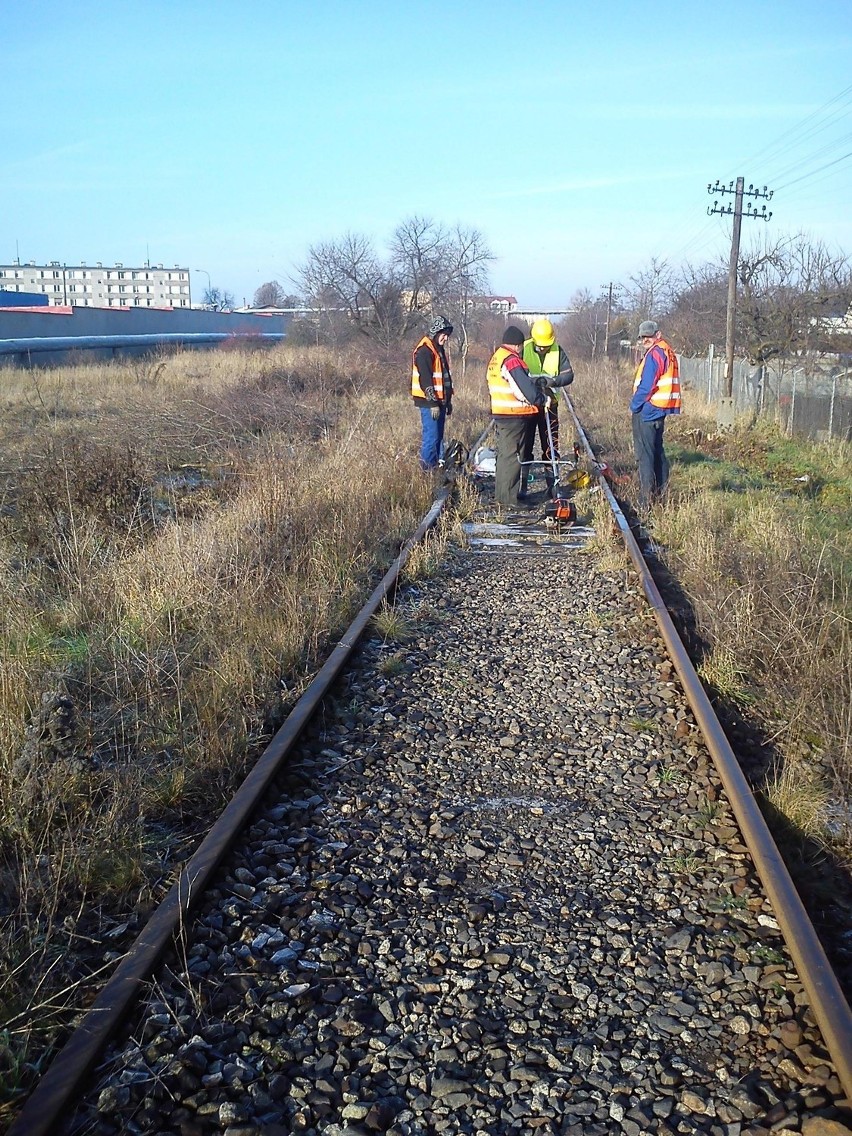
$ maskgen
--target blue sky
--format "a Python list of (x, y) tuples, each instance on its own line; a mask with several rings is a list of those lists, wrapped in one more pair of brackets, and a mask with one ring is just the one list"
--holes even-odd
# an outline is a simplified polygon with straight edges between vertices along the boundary
[[(737, 177), (775, 189), (772, 221), (743, 221), (743, 238), (803, 230), (852, 255), (852, 6), (845, 0), (704, 3), (564, 0), (391, 2), (182, 0), (121, 3), (0, 0), (4, 110), (0, 121), (0, 259), (179, 264), (204, 270), (241, 303), (264, 281), (277, 278), (288, 288), (310, 245), (351, 232), (368, 234), (380, 248), (398, 223), (414, 214), (480, 229), (496, 257), (491, 270), (493, 292), (515, 294), (522, 305), (563, 306), (576, 290), (625, 280), (655, 258), (677, 264), (728, 255), (730, 223), (707, 215), (707, 183)], [(192, 293), (200, 297), (208, 278), (197, 272)]]

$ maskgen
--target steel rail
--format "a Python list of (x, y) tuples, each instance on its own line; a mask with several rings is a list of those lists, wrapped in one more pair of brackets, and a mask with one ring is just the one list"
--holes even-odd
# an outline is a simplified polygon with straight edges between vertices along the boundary
[(248, 820), (357, 643), (368, 622), (394, 586), (413, 548), (436, 522), (448, 500), (452, 488), (450, 483), (441, 488), (419, 525), (285, 720), (157, 908), (32, 1092), (6, 1136), (55, 1136), (59, 1123), (84, 1078), (138, 996), (145, 979), (183, 924), (185, 918), (202, 896), (207, 882)]
[[(762, 813), (668, 611), (630, 526), (603, 474), (599, 472), (598, 481), (612, 511), (624, 542), (640, 577), (645, 594), (656, 618), (671, 658), (728, 796), (759, 876), (768, 895), (846, 1096), (852, 1100), (852, 1012)], [(570, 398), (566, 394), (565, 399), (588, 457), (596, 465), (597, 461)]]

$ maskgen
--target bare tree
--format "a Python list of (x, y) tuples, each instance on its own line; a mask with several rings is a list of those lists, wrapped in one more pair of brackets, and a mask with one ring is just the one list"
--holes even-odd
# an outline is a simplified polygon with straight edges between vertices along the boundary
[(209, 286), (205, 291), (202, 298), (203, 303), (206, 308), (217, 311), (231, 311), (235, 306), (235, 300), (232, 293), (217, 286)]
[(674, 273), (667, 262), (652, 258), (650, 264), (629, 278), (629, 283), (624, 286), (625, 304), (637, 323), (644, 319), (653, 318), (669, 308), (675, 285)]
[(466, 343), (466, 326), (472, 299), (478, 289), (487, 287), (487, 263), (492, 257), (479, 231), (457, 226), (451, 231), (429, 219), (415, 216), (399, 225), (391, 237), (388, 259), (381, 259), (368, 237), (352, 234), (313, 246), (299, 274), (303, 293), (324, 310), (338, 309), (345, 312), (352, 327), (387, 346), (397, 342), (439, 310), (460, 326)]
[(589, 289), (580, 289), (571, 297), (570, 306), (573, 310), (562, 323), (566, 345), (571, 355), (578, 358), (593, 358), (603, 352), (603, 345), (606, 332), (606, 320), (607, 300), (602, 296), (595, 297)]
[(434, 311), (436, 303), (440, 302), (448, 269), (446, 262), (448, 235), (443, 227), (428, 219), (415, 216), (401, 223), (394, 232), (390, 245), (390, 263), (392, 268), (406, 284), (406, 305), (410, 314), (417, 315)]
[(450, 248), (450, 273), (448, 281), (448, 293), (453, 293), (452, 301), (449, 305), (451, 314), (457, 314), (459, 352), (462, 362), (461, 373), (465, 373), (472, 319), (482, 311), (475, 304), (475, 298), (487, 292), (489, 285), (488, 266), (493, 256), (481, 233), (475, 229), (470, 229), (457, 225), (452, 234)]
[(397, 340), (404, 329), (402, 285), (396, 273), (381, 262), (368, 238), (363, 235), (348, 233), (336, 241), (329, 241), (310, 247), (306, 261), (300, 271), (300, 281), (303, 292), (322, 311), (337, 311), (345, 313), (354, 329), (387, 345)]
[(680, 279), (673, 287), (674, 292), (668, 311), (664, 314), (666, 334), (679, 351), (695, 355), (704, 353), (711, 343), (720, 344), (725, 343), (728, 272), (727, 265), (721, 262), (717, 264), (705, 264), (696, 267), (688, 264), (682, 269)]
[(742, 352), (755, 362), (761, 363), (771, 358), (800, 351), (826, 351), (834, 347), (826, 333), (826, 317), (845, 312), (852, 301), (852, 268), (845, 254), (831, 252), (821, 241), (815, 241), (806, 234), (799, 233), (758, 243), (741, 255), (738, 270), (741, 298), (738, 308), (738, 342)]
[(269, 281), (260, 285), (254, 293), (253, 307), (278, 307), (295, 306), (287, 303), (289, 298), (282, 285), (277, 281)]

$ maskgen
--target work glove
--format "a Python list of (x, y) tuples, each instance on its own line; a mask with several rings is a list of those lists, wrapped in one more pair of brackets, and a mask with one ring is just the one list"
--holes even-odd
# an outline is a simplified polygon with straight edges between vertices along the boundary
[(436, 397), (435, 392), (433, 387), (429, 386), (424, 389), (424, 396), (430, 403), (436, 401)]
[(446, 406), (446, 416), (448, 417), (452, 415), (453, 410), (452, 403), (448, 402)]
[(430, 413), (433, 420), (439, 420), (441, 413), (441, 405), (436, 403), (430, 407)]
[(550, 385), (555, 388), (560, 388), (571, 384), (574, 379), (574, 374), (573, 369), (569, 369), (566, 371), (561, 372), (550, 380)]

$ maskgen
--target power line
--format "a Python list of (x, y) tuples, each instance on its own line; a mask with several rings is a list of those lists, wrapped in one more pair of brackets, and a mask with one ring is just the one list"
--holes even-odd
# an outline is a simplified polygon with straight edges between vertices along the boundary
[[(822, 133), (840, 121), (847, 115), (852, 104), (852, 84), (850, 84), (781, 134), (745, 161), (751, 163), (759, 158), (770, 159), (784, 152), (789, 161), (778, 171), (770, 169), (771, 177), (776, 181), (801, 168), (803, 163), (813, 161), (848, 141), (846, 135), (833, 141), (790, 164), (790, 152), (792, 148)], [(698, 253), (712, 243), (712, 222), (703, 225), (678, 245), (682, 233), (687, 230), (685, 225), (674, 236), (675, 249), (668, 255), (668, 259), (684, 258), (688, 253)], [(786, 188), (814, 178), (844, 161), (850, 155), (844, 154), (839, 158), (783, 184), (779, 189)]]
[[(842, 100), (852, 105), (852, 84), (828, 100), (809, 115), (789, 128), (762, 149), (744, 159), (737, 164), (741, 169), (743, 164), (750, 164), (760, 159), (766, 164), (768, 158), (781, 148), (788, 150), (790, 146), (788, 139), (793, 140), (796, 135), (807, 131), (810, 124), (829, 108)], [(821, 130), (832, 123), (831, 119), (818, 129)], [(809, 137), (815, 132), (809, 131)]]
[(804, 174), (800, 177), (788, 182), (783, 185), (779, 186), (779, 190), (786, 188), (808, 179), (825, 170), (830, 168), (851, 157), (852, 157), (852, 150), (844, 155), (811, 172)]
[(796, 170), (800, 170), (802, 166), (824, 157), (848, 145), (852, 140), (852, 132), (835, 139), (804, 157), (800, 157), (786, 166), (773, 172), (772, 178), (773, 182)]

